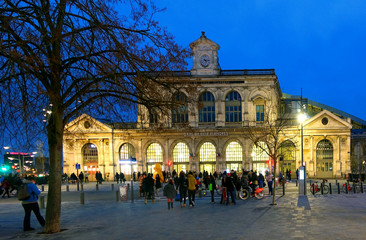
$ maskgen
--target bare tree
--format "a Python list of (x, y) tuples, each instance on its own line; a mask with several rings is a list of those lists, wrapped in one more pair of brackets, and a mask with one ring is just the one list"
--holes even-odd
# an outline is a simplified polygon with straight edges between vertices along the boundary
[[(275, 180), (279, 172), (278, 169), (278, 164), (280, 157), (284, 154), (281, 148), (281, 143), (285, 140), (293, 139), (296, 135), (289, 135), (288, 131), (291, 126), (291, 123), (288, 114), (279, 112), (279, 108), (270, 106), (267, 106), (266, 110), (264, 114), (263, 121), (255, 123), (250, 124), (248, 128), (248, 137), (253, 143), (256, 147), (260, 149), (267, 154), (273, 163), (273, 176)], [(273, 196), (272, 205), (276, 205), (275, 199), (276, 197), (276, 181), (273, 181)]]
[[(14, 128), (20, 126), (26, 131), (30, 129), (42, 129), (42, 123), (45, 119), (50, 162), (49, 188), (47, 204), (45, 233), (60, 232), (61, 197), (62, 147), (64, 127), (66, 123), (82, 112), (119, 117), (121, 112), (127, 111), (137, 103), (150, 107), (155, 106), (163, 107), (168, 102), (156, 90), (163, 88), (167, 91), (174, 89), (174, 75), (167, 80), (167, 71), (183, 69), (186, 65), (185, 61), (189, 51), (178, 46), (171, 35), (154, 20), (154, 15), (161, 11), (150, 1), (139, 0), (103, 1), (78, 0), (74, 1), (62, 0), (57, 1), (47, 0), (5, 0), (0, 2), (0, 90), (2, 117), (1, 122), (3, 130), (11, 123)], [(43, 108), (50, 108), (44, 120)]]

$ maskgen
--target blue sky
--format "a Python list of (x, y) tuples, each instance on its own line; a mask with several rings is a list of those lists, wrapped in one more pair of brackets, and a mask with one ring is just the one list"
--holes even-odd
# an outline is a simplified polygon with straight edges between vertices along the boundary
[(159, 14), (156, 19), (173, 34), (180, 45), (187, 46), (192, 42), (200, 37), (201, 31), (205, 31), (207, 37), (220, 45), (219, 60), (222, 69), (251, 69), (274, 68), (278, 77), (282, 91), (289, 94), (299, 95), (303, 88), (303, 96), (315, 101), (331, 106), (366, 120), (366, 76), (365, 71), (366, 67), (366, 0), (228, 0), (224, 1), (214, 0), (159, 0), (158, 7), (167, 7), (166, 11)]

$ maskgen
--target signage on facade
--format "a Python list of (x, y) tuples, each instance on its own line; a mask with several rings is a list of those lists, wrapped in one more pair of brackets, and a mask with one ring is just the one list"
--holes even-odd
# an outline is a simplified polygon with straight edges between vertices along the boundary
[(198, 133), (184, 133), (184, 136), (228, 136), (228, 133), (226, 132), (202, 132)]

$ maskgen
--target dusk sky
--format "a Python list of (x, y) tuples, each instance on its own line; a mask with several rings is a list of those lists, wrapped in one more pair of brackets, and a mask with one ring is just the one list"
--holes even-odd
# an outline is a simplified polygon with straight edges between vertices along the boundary
[[(235, 69), (253, 69), (274, 68), (279, 80), (282, 92), (298, 96), (303, 88), (303, 97), (338, 109), (360, 118), (366, 121), (366, 43), (366, 0), (229, 0), (225, 1), (213, 0), (160, 0), (158, 7), (167, 7), (166, 11), (159, 14), (156, 19), (173, 34), (180, 45), (187, 46), (192, 42), (200, 37), (201, 31), (205, 31), (208, 38), (220, 45), (219, 60), (222, 69), (226, 70)], [(190, 59), (188, 71), (192, 63)]]

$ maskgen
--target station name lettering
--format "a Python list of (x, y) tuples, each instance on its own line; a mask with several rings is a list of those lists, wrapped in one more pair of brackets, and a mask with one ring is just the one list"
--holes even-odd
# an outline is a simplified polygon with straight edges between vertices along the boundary
[(204, 132), (200, 133), (184, 133), (184, 136), (228, 136), (228, 133), (226, 132)]

